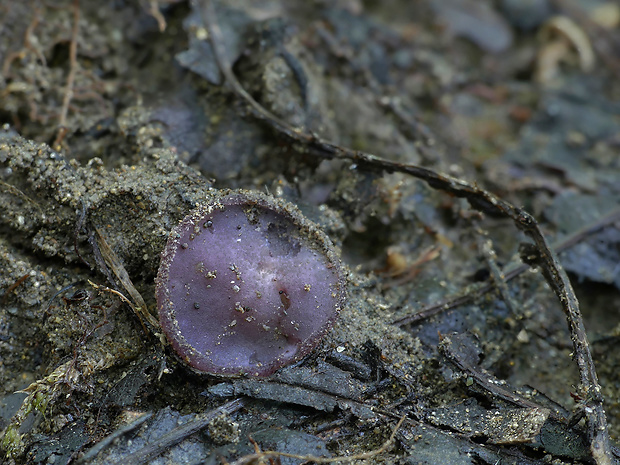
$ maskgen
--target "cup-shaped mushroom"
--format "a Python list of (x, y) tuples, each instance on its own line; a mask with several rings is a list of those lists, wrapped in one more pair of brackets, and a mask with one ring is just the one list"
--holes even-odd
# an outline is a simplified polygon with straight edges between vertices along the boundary
[(308, 354), (335, 322), (345, 297), (344, 282), (338, 257), (326, 235), (289, 204), (264, 195), (240, 191), (233, 191), (190, 212), (171, 233), (162, 255), (156, 286), (160, 325), (176, 354), (196, 371), (220, 375), (266, 376)]

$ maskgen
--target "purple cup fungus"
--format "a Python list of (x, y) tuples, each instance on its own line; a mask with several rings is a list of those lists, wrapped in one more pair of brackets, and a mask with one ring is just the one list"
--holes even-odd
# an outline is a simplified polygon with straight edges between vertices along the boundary
[(265, 195), (243, 191), (229, 191), (216, 196), (214, 201), (196, 208), (173, 229), (161, 257), (161, 263), (156, 280), (156, 290), (160, 324), (164, 333), (177, 355), (193, 369), (199, 372), (217, 375), (267, 376), (284, 366), (300, 359), (311, 351), (334, 323), (345, 300), (345, 286), (339, 260), (328, 237), (289, 204)]

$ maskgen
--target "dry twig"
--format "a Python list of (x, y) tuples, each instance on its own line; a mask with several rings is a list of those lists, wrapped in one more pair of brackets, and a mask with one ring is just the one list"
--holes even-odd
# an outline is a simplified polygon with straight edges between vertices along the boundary
[[(112, 292), (120, 296), (125, 303), (128, 303), (142, 324), (147, 323), (152, 330), (159, 328), (159, 324), (156, 318), (148, 311), (147, 306), (142, 296), (133, 284), (121, 260), (108, 244), (98, 228), (95, 228), (98, 248), (105, 263), (112, 271), (114, 275), (129, 294), (133, 300), (133, 303), (119, 292), (106, 288), (104, 290)], [(95, 288), (97, 286), (91, 283)]]

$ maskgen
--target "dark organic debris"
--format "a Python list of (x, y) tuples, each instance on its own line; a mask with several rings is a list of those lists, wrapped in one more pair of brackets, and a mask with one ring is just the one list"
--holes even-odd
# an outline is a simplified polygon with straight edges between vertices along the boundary
[(387, 172), (400, 172), (425, 181), (432, 187), (462, 198), (466, 198), (473, 208), (492, 217), (508, 218), (533, 241), (532, 247), (538, 252), (538, 258), (529, 264), (540, 268), (547, 281), (557, 296), (563, 308), (571, 334), (574, 348), (573, 355), (579, 369), (580, 383), (578, 390), (584, 399), (588, 399), (588, 406), (585, 410), (591, 453), (595, 461), (600, 464), (612, 463), (613, 459), (602, 394), (577, 298), (567, 275), (534, 217), (527, 212), (483, 189), (459, 179), (453, 178), (419, 166), (394, 162), (360, 151), (356, 151), (334, 144), (315, 135), (302, 132), (277, 117), (263, 107), (245, 91), (234, 74), (222, 43), (222, 35), (216, 21), (217, 17), (213, 2), (207, 0), (203, 9), (203, 20), (210, 33), (210, 38), (218, 63), (227, 83), (232, 87), (237, 96), (245, 101), (256, 118), (267, 123), (284, 137), (306, 146), (309, 151), (325, 158), (338, 158), (355, 163), (356, 168)]
[(220, 396), (233, 396), (244, 395), (259, 399), (266, 399), (310, 407), (320, 411), (331, 412), (337, 407), (345, 411), (350, 411), (359, 418), (374, 418), (376, 415), (370, 407), (363, 402), (364, 393), (371, 387), (355, 379), (348, 373), (326, 363), (319, 363), (316, 369), (300, 366), (287, 367), (273, 375), (269, 380), (241, 379), (215, 385), (208, 390), (208, 394)]
[[(0, 40), (0, 357), (0, 446), (3, 463), (193, 463), (216, 464), (368, 462), (471, 464), (573, 462), (607, 465), (620, 457), (607, 437), (618, 438), (617, 323), (609, 310), (618, 304), (620, 133), (617, 76), (620, 38), (620, 7), (614, 2), (579, 0), (473, 0), (293, 2), (143, 0), (139, 2), (0, 2), (0, 17), (5, 19)], [(341, 249), (348, 301), (315, 348), (267, 377), (206, 376), (172, 361), (157, 314), (155, 278), (168, 234), (188, 212), (227, 196), (221, 189), (269, 192), (271, 202), (301, 209)], [(270, 309), (289, 316), (299, 297), (283, 288), (268, 289)], [(276, 261), (299, 253), (298, 243), (267, 240), (258, 240)], [(594, 336), (595, 373), (579, 308), (564, 269), (581, 297), (590, 341)], [(232, 262), (226, 274), (242, 294), (248, 279)], [(268, 325), (254, 328), (278, 345), (287, 334)], [(247, 318), (256, 309), (235, 299), (232, 314)], [(253, 218), (252, 213), (227, 206), (213, 214)], [(179, 243), (177, 259), (204, 237)], [(240, 330), (239, 318), (230, 317), (227, 333)], [(270, 230), (280, 239), (289, 235), (280, 223)], [(187, 310), (204, 311), (193, 298)]]
[(440, 23), (445, 26), (448, 34), (469, 39), (483, 50), (492, 53), (497, 53), (507, 50), (513, 41), (513, 35), (509, 26), (503, 17), (484, 3), (468, 0), (431, 1), (432, 6), (435, 10)]
[(501, 408), (490, 410), (484, 409), (474, 401), (470, 401), (451, 406), (442, 407), (425, 412), (425, 418), (430, 423), (442, 427), (447, 427), (473, 438), (484, 438), (488, 444), (508, 444), (531, 443), (535, 441), (541, 433), (541, 429), (549, 416), (549, 410), (542, 408)]

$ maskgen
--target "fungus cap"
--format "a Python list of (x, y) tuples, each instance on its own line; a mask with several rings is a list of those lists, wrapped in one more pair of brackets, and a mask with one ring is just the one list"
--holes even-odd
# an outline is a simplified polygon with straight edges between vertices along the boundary
[(328, 237), (289, 204), (267, 196), (246, 191), (232, 191), (216, 197), (213, 202), (200, 206), (183, 219), (172, 231), (161, 257), (161, 263), (156, 280), (156, 290), (160, 324), (164, 333), (177, 355), (196, 371), (219, 375), (266, 376), (308, 354), (332, 326), (344, 301), (344, 282), (338, 258)]

